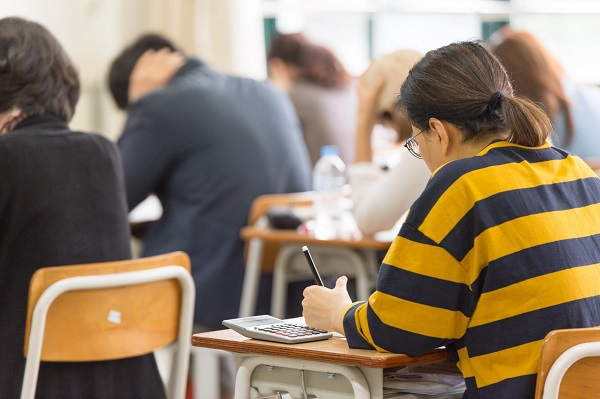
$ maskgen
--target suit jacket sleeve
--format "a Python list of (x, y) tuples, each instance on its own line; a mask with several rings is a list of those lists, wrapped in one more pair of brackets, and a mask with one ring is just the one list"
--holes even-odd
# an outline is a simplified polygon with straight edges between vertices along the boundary
[(161, 110), (155, 102), (149, 101), (148, 97), (144, 97), (130, 107), (128, 111), (128, 117), (124, 131), (118, 142), (118, 146), (121, 152), (127, 195), (128, 208), (131, 210), (149, 195), (157, 190), (167, 175), (173, 156), (173, 143), (172, 130), (165, 127), (169, 125), (167, 114)]

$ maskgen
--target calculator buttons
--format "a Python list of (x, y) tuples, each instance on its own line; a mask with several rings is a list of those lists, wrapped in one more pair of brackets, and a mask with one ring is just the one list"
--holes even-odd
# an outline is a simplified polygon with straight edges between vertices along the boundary
[(228, 327), (247, 337), (269, 341), (292, 344), (297, 343), (323, 340), (333, 337), (332, 333), (327, 331), (291, 322), (284, 322), (283, 320), (275, 318), (269, 315), (261, 315), (259, 316), (252, 316), (236, 319), (224, 320), (223, 324)]
[(324, 334), (330, 335), (330, 333), (324, 330), (314, 328), (302, 325), (290, 324), (279, 324), (263, 327), (255, 327), (254, 330), (269, 334), (273, 334), (277, 336), (291, 338), (298, 338), (305, 337), (318, 336)]

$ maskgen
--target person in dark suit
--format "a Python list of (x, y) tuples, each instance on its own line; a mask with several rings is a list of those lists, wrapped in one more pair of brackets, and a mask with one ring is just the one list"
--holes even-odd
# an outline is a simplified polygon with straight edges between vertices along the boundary
[[(117, 105), (127, 111), (127, 122), (118, 143), (124, 166), (128, 205), (131, 210), (153, 192), (160, 200), (164, 210), (162, 217), (150, 227), (143, 237), (143, 256), (180, 249), (190, 254), (197, 295), (195, 313), (195, 323), (205, 329), (221, 329), (223, 319), (238, 317), (244, 273), (244, 244), (239, 235), (240, 229), (247, 224), (251, 202), (261, 194), (309, 191), (311, 182), (309, 157), (292, 104), (286, 96), (269, 83), (219, 73), (199, 59), (181, 57), (177, 64), (176, 47), (166, 38), (156, 35), (144, 35), (120, 53), (113, 62), (109, 74), (109, 85)], [(157, 73), (166, 76), (165, 85), (151, 90), (152, 86), (140, 91), (139, 87), (147, 83), (141, 76), (156, 78)], [(166, 65), (159, 62), (153, 73), (144, 74), (146, 61), (160, 60), (160, 56), (166, 56)], [(268, 298), (263, 298), (263, 307), (268, 313)], [(297, 304), (302, 300), (299, 292)]]
[[(23, 351), (29, 281), (33, 273), (41, 267), (130, 259), (129, 233), (122, 167), (116, 146), (102, 136), (71, 131), (68, 126), (79, 97), (80, 87), (78, 75), (70, 60), (56, 39), (42, 25), (19, 18), (3, 18), (0, 22), (0, 398), (18, 398), (21, 390), (25, 361)], [(41, 362), (36, 398), (165, 398), (165, 391), (152, 353), (143, 356), (112, 361), (79, 363)]]

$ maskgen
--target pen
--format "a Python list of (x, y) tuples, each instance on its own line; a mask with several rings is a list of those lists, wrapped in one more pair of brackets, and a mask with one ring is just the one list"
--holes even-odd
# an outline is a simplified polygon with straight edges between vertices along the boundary
[(318, 271), (310, 253), (307, 246), (303, 246), (302, 249), (309, 265), (311, 269), (314, 279), (317, 285), (322, 286), (324, 286), (323, 282)]

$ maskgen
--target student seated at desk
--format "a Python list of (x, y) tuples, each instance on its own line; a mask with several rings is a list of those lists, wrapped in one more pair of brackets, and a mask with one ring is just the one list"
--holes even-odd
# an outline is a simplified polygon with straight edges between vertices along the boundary
[(405, 148), (401, 149), (399, 162), (390, 170), (385, 171), (379, 166), (372, 162), (372, 134), (376, 125), (381, 125), (393, 130), (396, 135), (398, 143), (403, 143), (411, 136), (411, 127), (407, 119), (394, 111), (394, 103), (399, 94), (399, 90), (411, 67), (422, 57), (421, 53), (411, 50), (400, 50), (393, 53), (382, 56), (373, 61), (359, 79), (359, 105), (356, 135), (355, 163), (349, 166), (348, 175), (352, 190), (352, 212), (358, 228), (365, 234), (373, 234), (377, 232), (392, 229), (422, 192), (431, 175), (425, 164), (411, 156)]
[[(256, 197), (265, 194), (307, 191), (310, 185), (310, 164), (307, 151), (291, 104), (284, 94), (264, 82), (224, 74), (214, 70), (200, 59), (181, 55), (170, 40), (160, 35), (144, 34), (120, 52), (111, 64), (108, 81), (116, 105), (127, 112), (127, 121), (117, 144), (122, 155), (128, 206), (130, 211), (151, 194), (155, 194), (164, 210), (161, 216), (144, 235), (142, 256), (148, 256), (180, 249), (190, 255), (196, 288), (195, 324), (199, 330), (213, 330), (222, 328), (221, 320), (238, 316), (244, 273), (244, 243), (239, 236), (240, 229), (246, 225), (251, 204)], [(259, 300), (259, 307), (269, 306), (268, 296)], [(267, 287), (270, 283), (270, 276), (265, 274), (260, 279)]]
[(353, 151), (355, 136), (356, 107), (357, 103), (355, 82), (335, 54), (327, 48), (312, 42), (301, 33), (279, 34), (273, 38), (267, 56), (269, 76), (272, 82), (287, 93), (295, 108), (309, 153), (312, 167), (319, 160), (321, 147), (325, 145), (334, 145), (338, 147), (341, 159), (347, 164), (353, 161)]
[[(116, 146), (103, 136), (70, 131), (68, 124), (74, 114), (80, 91), (78, 72), (55, 37), (39, 24), (19, 18), (0, 18), (0, 338), (0, 398), (19, 398), (25, 369), (24, 345), (29, 283), (35, 271), (41, 267), (121, 260), (131, 258), (125, 192), (121, 162)], [(97, 362), (41, 362), (35, 398), (148, 398), (165, 398), (165, 391), (153, 353), (135, 357)]]
[(352, 303), (345, 288), (347, 279), (340, 276), (334, 289), (312, 286), (305, 289), (304, 316), (308, 325), (345, 334), (350, 347), (419, 355), (442, 345), (448, 348), (465, 378), (469, 399), (533, 398), (542, 340), (551, 329), (600, 326), (600, 180), (582, 160), (545, 142), (553, 128), (546, 114), (529, 100), (514, 96), (509, 78), (498, 60), (478, 42), (460, 42), (431, 51), (413, 67), (401, 89), (401, 99), (397, 107), (405, 112), (412, 125), (413, 135), (406, 145), (414, 156), (423, 159), (434, 175), (414, 205), (381, 266), (376, 291), (367, 302)]

